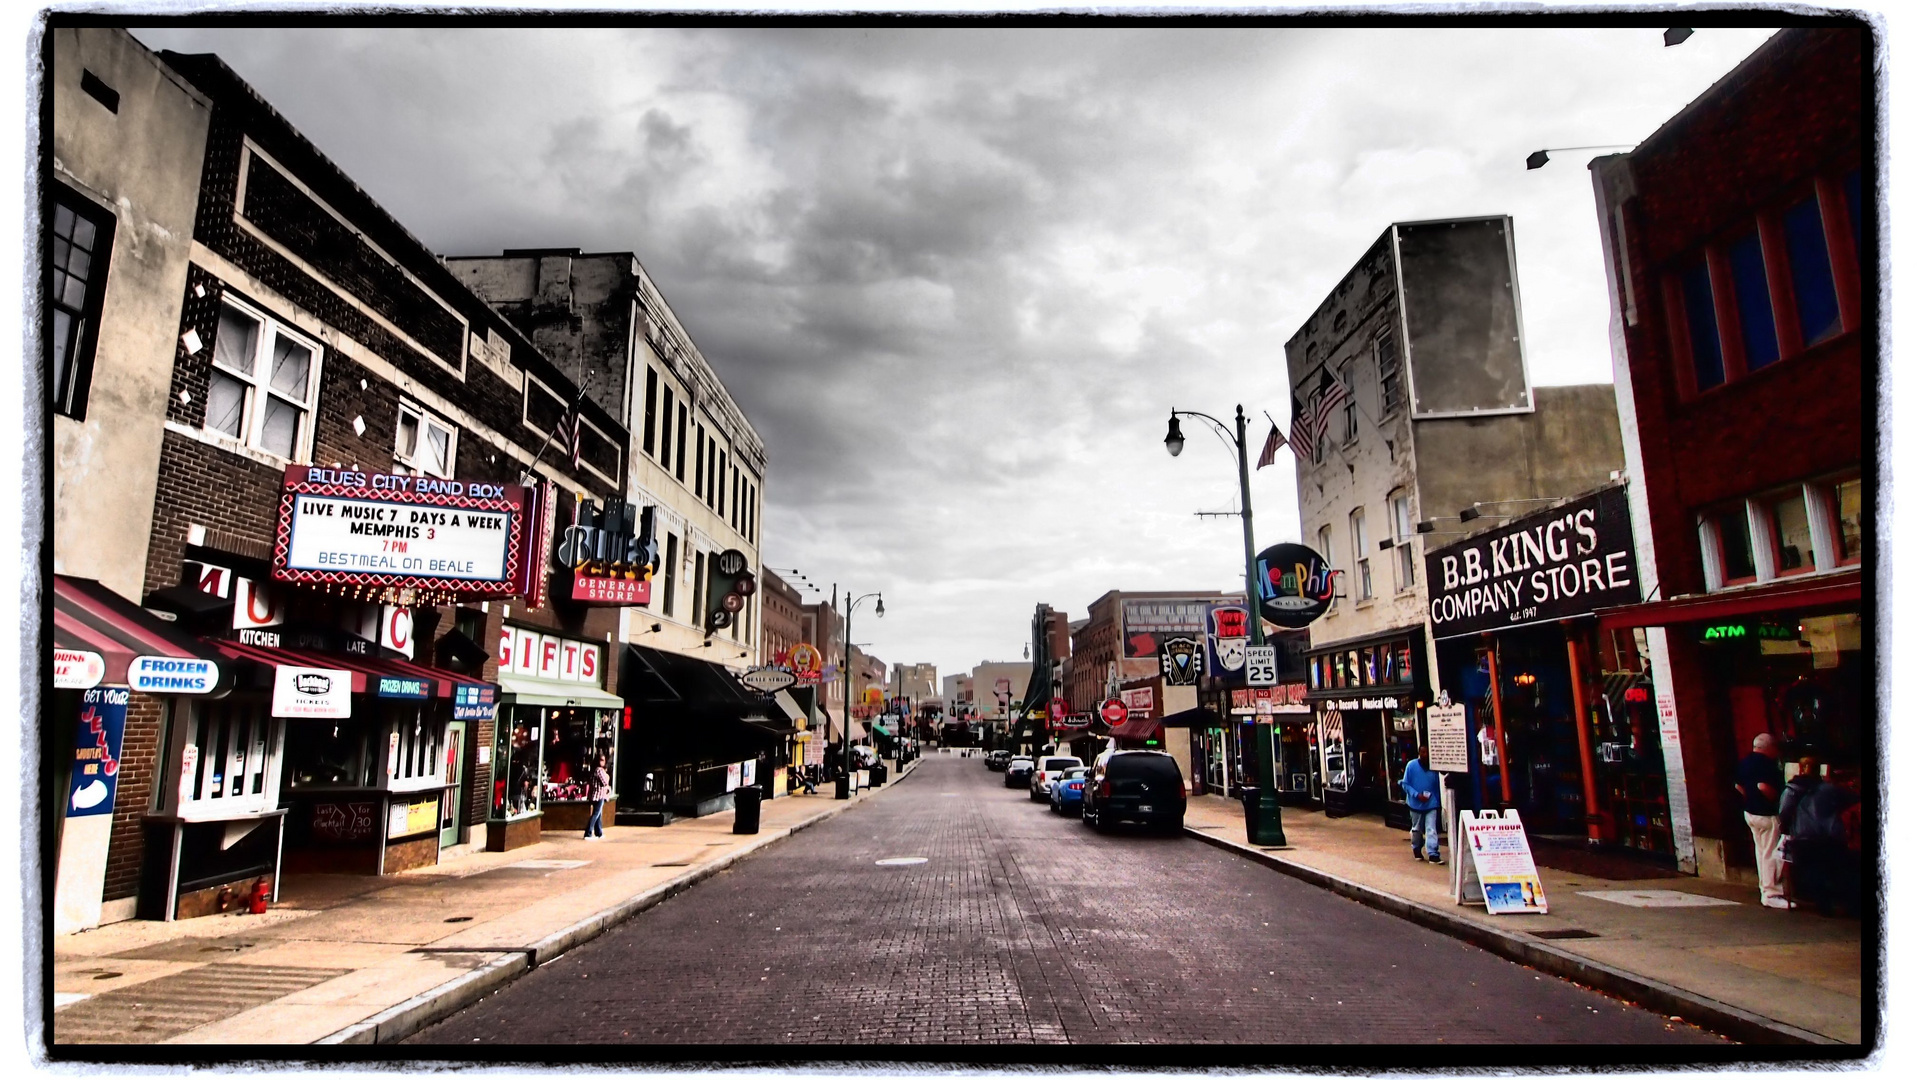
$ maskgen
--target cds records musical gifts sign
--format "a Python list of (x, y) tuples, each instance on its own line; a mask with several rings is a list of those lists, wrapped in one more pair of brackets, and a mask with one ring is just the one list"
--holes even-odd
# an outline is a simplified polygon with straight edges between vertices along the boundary
[(354, 585), (438, 589), (473, 598), (524, 594), (530, 531), (528, 490), (518, 486), (296, 465), (286, 468), (282, 489), (273, 567), (274, 579), (317, 585)]

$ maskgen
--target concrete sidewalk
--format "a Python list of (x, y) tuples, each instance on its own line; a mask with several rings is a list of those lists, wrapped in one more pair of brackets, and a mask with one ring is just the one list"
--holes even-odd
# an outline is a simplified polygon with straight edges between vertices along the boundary
[(1493, 916), (1453, 901), (1451, 851), (1444, 850), (1445, 866), (1433, 866), (1411, 858), (1408, 832), (1386, 828), (1375, 815), (1332, 819), (1319, 812), (1287, 808), (1282, 819), (1288, 847), (1266, 849), (1247, 843), (1241, 803), (1215, 796), (1192, 797), (1186, 815), (1187, 833), (1324, 887), (1546, 971), (1625, 998), (1746, 1042), (1804, 1044), (1859, 1043), (1862, 1038), (1862, 959), (1859, 921), (1762, 907), (1755, 888), (1682, 876), (1616, 880), (1540, 867), (1549, 914)]
[[(505, 853), (484, 852), (385, 878), (319, 874), (288, 881), (279, 903), (264, 915), (227, 914), (174, 922), (128, 921), (54, 939), (55, 1010), (50, 1044), (288, 1044), (388, 1042), (399, 1039), (770, 843), (893, 789), (890, 784), (838, 802), (825, 787), (820, 794), (781, 797), (762, 805), (760, 833), (734, 836), (732, 811), (674, 822), (666, 827), (609, 827), (604, 840), (587, 841), (575, 833), (546, 833), (540, 843)], [(894, 779), (902, 782), (917, 768), (916, 761)]]

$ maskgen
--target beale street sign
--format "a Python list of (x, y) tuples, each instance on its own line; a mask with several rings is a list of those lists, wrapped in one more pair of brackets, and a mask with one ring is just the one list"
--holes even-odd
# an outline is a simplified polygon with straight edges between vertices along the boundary
[(1426, 568), (1432, 636), (1441, 639), (1588, 614), (1597, 608), (1638, 603), (1640, 595), (1628, 506), (1622, 486), (1604, 489), (1426, 554)]

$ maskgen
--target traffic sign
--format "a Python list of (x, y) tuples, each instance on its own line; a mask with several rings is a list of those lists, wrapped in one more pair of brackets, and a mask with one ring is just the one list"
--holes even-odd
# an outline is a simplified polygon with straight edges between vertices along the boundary
[(1253, 687), (1269, 687), (1277, 685), (1276, 654), (1276, 647), (1271, 645), (1247, 646), (1245, 650), (1245, 668), (1247, 676), (1247, 685)]
[(1127, 715), (1127, 710), (1125, 705), (1121, 700), (1114, 698), (1105, 701), (1101, 706), (1099, 712), (1101, 717), (1106, 723), (1115, 725), (1124, 721)]

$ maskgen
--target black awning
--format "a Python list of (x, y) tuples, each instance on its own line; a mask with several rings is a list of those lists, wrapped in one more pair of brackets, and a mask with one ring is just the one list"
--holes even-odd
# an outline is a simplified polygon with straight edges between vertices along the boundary
[(620, 668), (620, 694), (632, 711), (633, 726), (625, 736), (626, 753), (649, 766), (743, 760), (781, 745), (795, 729), (773, 700), (743, 687), (728, 669), (706, 660), (638, 645), (629, 645)]
[(1216, 712), (1208, 708), (1200, 707), (1182, 711), (1162, 718), (1159, 722), (1163, 727), (1223, 727), (1224, 723)]

